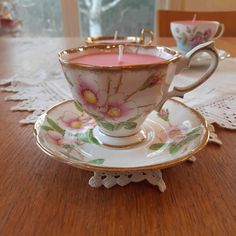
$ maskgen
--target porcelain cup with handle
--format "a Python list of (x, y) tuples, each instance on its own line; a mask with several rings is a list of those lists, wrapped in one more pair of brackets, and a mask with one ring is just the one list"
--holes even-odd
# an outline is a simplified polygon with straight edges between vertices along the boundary
[[(78, 107), (96, 120), (97, 126), (93, 131), (94, 136), (103, 144), (112, 147), (134, 146), (146, 139), (145, 132), (142, 125), (149, 114), (154, 110), (158, 112), (167, 99), (176, 96), (181, 96), (197, 87), (203, 83), (210, 77), (217, 67), (218, 63), (218, 56), (213, 44), (213, 42), (207, 42), (196, 47), (185, 55), (181, 55), (178, 51), (165, 47), (152, 46), (128, 45), (124, 46), (124, 53), (130, 53), (144, 55), (151, 55), (161, 57), (165, 61), (148, 64), (119, 65), (111, 66), (104, 66), (76, 63), (71, 63), (71, 58), (86, 55), (103, 53), (113, 53), (118, 51), (118, 45), (106, 45), (86, 46), (60, 51), (59, 57), (65, 76), (71, 88), (73, 97)], [(199, 80), (191, 85), (183, 87), (174, 87), (172, 91), (168, 91), (172, 80), (176, 74), (180, 73), (183, 69), (187, 68), (193, 56), (200, 52), (205, 52), (209, 54), (211, 58), (211, 63), (209, 67)]]
[(224, 31), (224, 25), (219, 22), (215, 21), (207, 21), (197, 20), (195, 21), (177, 21), (171, 22), (170, 26), (171, 28), (171, 32), (175, 40), (177, 45), (177, 49), (182, 52), (185, 53), (189, 51), (198, 45), (204, 43), (204, 42), (213, 41), (217, 39), (223, 35)]

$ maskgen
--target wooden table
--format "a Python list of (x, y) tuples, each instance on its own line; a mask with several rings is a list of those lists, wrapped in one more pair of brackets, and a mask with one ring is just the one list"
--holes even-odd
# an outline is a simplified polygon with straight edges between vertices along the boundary
[[(15, 235), (19, 236), (76, 235), (82, 236), (93, 235), (136, 235), (220, 235), (235, 235), (236, 229), (236, 132), (217, 128), (217, 132), (224, 145), (220, 147), (214, 144), (208, 144), (206, 148), (196, 155), (197, 160), (194, 164), (186, 163), (164, 170), (163, 177), (167, 185), (167, 191), (162, 193), (156, 188), (146, 182), (131, 184), (125, 187), (115, 187), (109, 190), (104, 188), (94, 189), (87, 184), (92, 173), (77, 169), (51, 159), (36, 146), (31, 125), (20, 126), (18, 121), (25, 116), (28, 112), (12, 112), (8, 109), (15, 103), (2, 101), (7, 94), (0, 91), (0, 227), (0, 236)], [(15, 62), (14, 57), (18, 52), (18, 48), (23, 39), (0, 39), (0, 78), (6, 77), (17, 71), (16, 62), (23, 67), (24, 61)], [(236, 57), (236, 38), (224, 38), (217, 41), (217, 47), (224, 49)], [(74, 40), (53, 39), (59, 49), (77, 44)], [(173, 40), (163, 38), (157, 42), (166, 45), (173, 45)], [(32, 67), (37, 61), (36, 55), (34, 58), (24, 58), (32, 62)], [(31, 50), (37, 50), (35, 43)], [(38, 45), (39, 49), (44, 45)]]

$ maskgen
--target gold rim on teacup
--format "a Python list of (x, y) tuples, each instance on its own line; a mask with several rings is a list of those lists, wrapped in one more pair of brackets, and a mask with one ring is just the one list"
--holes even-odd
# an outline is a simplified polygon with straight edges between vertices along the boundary
[[(152, 31), (148, 29), (143, 29), (142, 28), (140, 37), (130, 36), (117, 36), (117, 38), (116, 38), (118, 42), (115, 42), (114, 37), (115, 36), (101, 36), (93, 37), (91, 36), (87, 38), (85, 42), (86, 42), (87, 45), (96, 45), (103, 44), (101, 45), (118, 44), (132, 44), (136, 45), (140, 44), (145, 45), (151, 45), (153, 41), (154, 37), (154, 35)], [(149, 37), (149, 39), (146, 43), (146, 38), (147, 40)], [(107, 41), (109, 42), (106, 42)], [(112, 41), (114, 42), (111, 42)], [(124, 42), (121, 42), (122, 41)]]
[(70, 63), (68, 59), (63, 58), (70, 54), (81, 54), (85, 51), (92, 50), (90, 49), (99, 50), (99, 52), (117, 52), (117, 56), (118, 54), (118, 49), (119, 45), (118, 44), (114, 44), (108, 45), (99, 44), (97, 45), (92, 45), (80, 46), (80, 47), (63, 50), (62, 51), (58, 53), (59, 60), (61, 64), (67, 67), (73, 68), (99, 70), (105, 70), (103, 69), (110, 70), (131, 69), (131, 70), (136, 69), (152, 68), (157, 66), (158, 65), (164, 65), (168, 64), (177, 60), (181, 57), (181, 54), (177, 51), (173, 49), (166, 47), (153, 46), (135, 45), (125, 45), (124, 52), (125, 54), (126, 48), (132, 48), (130, 47), (136, 48), (136, 53), (138, 53), (140, 49), (149, 50), (147, 49), (154, 50), (162, 50), (167, 53), (172, 55), (171, 59), (165, 59), (167, 60), (161, 62), (157, 61), (156, 63), (131, 65), (126, 65), (104, 66), (98, 66), (94, 65), (86, 64), (71, 62)]

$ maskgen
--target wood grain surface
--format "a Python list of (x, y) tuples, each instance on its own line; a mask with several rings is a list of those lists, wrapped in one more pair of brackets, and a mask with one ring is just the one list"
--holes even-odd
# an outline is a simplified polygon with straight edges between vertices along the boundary
[[(167, 185), (167, 191), (161, 194), (157, 188), (145, 182), (133, 183), (123, 187), (117, 186), (111, 189), (100, 188), (94, 189), (88, 186), (88, 180), (92, 173), (77, 169), (51, 159), (36, 146), (31, 125), (19, 125), (19, 120), (25, 116), (28, 112), (11, 112), (10, 108), (15, 102), (5, 102), (4, 98), (8, 93), (0, 92), (0, 236), (67, 236), (74, 235), (78, 236), (97, 235), (107, 236), (120, 235), (134, 236), (151, 235), (204, 235), (235, 235), (236, 229), (236, 132), (217, 128), (217, 132), (224, 145), (220, 147), (214, 144), (210, 144), (196, 155), (197, 159), (195, 163), (184, 163), (163, 171), (163, 177)], [(14, 56), (18, 51), (18, 45), (23, 42), (19, 39), (4, 40), (0, 39), (0, 78), (5, 78), (20, 68), (15, 65)], [(217, 41), (217, 46), (230, 52), (236, 56), (236, 38), (224, 38)], [(49, 39), (58, 45), (58, 50), (69, 45), (71, 40), (57, 39)], [(161, 44), (173, 45), (173, 40), (166, 38), (156, 41)], [(37, 63), (36, 58), (25, 58), (33, 63)], [(23, 61), (16, 62), (22, 65), (22, 70), (24, 65)], [(33, 47), (38, 47), (36, 42)]]

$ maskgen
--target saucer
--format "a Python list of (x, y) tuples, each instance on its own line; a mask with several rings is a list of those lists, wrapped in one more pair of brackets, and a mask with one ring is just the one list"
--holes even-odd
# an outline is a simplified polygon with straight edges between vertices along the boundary
[[(199, 53), (194, 56), (191, 61), (190, 66), (204, 66), (209, 65), (211, 61), (211, 57), (205, 52), (201, 53)], [(216, 49), (217, 52), (220, 60), (223, 60), (230, 57), (231, 56), (230, 53), (229, 53), (225, 51), (220, 49)], [(172, 48), (178, 51), (176, 47), (174, 47)]]
[(196, 111), (190, 108), (178, 101), (170, 98), (165, 104), (160, 112), (153, 111), (147, 118), (141, 128), (145, 134), (146, 138), (143, 142), (135, 146), (124, 148), (113, 148), (103, 145), (100, 141), (96, 139), (93, 133), (96, 124), (95, 120), (85, 113), (80, 111), (80, 107), (77, 107), (73, 100), (65, 101), (56, 105), (39, 117), (34, 126), (34, 133), (39, 147), (52, 158), (76, 167), (92, 171), (118, 171), (122, 172), (133, 171), (140, 171), (165, 168), (183, 162), (200, 150), (207, 144), (209, 134), (207, 128), (205, 119)]
[[(211, 61), (211, 58), (207, 53), (203, 52), (204, 53), (200, 53), (193, 57), (192, 61), (191, 59), (191, 64), (189, 65), (194, 66), (202, 66), (209, 65)], [(219, 49), (217, 49), (217, 52), (220, 60), (223, 60), (230, 57), (231, 56), (230, 53), (227, 52), (223, 50)]]

